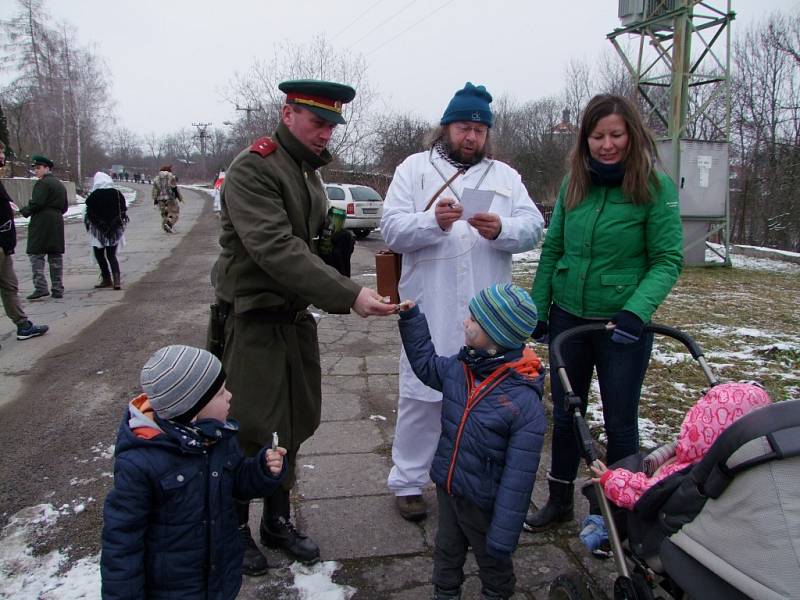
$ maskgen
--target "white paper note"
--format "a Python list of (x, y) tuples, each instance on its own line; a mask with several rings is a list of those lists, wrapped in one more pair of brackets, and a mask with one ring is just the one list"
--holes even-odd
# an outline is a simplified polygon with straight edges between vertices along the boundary
[(478, 213), (485, 213), (489, 211), (494, 195), (494, 191), (490, 190), (481, 190), (466, 188), (462, 191), (461, 198), (461, 204), (463, 207), (463, 213), (459, 220), (466, 220)]

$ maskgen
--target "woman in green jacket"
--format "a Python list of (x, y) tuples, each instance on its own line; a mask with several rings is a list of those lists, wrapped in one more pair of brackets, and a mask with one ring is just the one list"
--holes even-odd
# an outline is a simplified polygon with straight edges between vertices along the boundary
[[(615, 323), (613, 332), (600, 331), (567, 344), (563, 349), (563, 358), (573, 390), (581, 397), (585, 414), (592, 373), (596, 369), (602, 402), (609, 464), (638, 451), (638, 406), (643, 380), (650, 358), (653, 336), (643, 328), (675, 283), (683, 266), (682, 232), (676, 188), (670, 178), (655, 171), (656, 151), (653, 138), (633, 105), (622, 97), (599, 94), (590, 101), (584, 112), (576, 144), (570, 160), (570, 171), (561, 188), (542, 249), (542, 253), (531, 292), (540, 316), (533, 339), (555, 338), (559, 333), (582, 324), (599, 321)], [(563, 408), (564, 389), (558, 377), (551, 377), (554, 423), (549, 481), (550, 496), (546, 505), (526, 518), (526, 529), (539, 530), (573, 518), (573, 483), (581, 459), (570, 416)]]

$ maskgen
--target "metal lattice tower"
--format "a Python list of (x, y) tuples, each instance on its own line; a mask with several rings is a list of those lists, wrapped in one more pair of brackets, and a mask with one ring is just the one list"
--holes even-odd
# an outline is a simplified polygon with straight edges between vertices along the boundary
[[(638, 93), (649, 111), (647, 122), (660, 137), (659, 146), (663, 164), (679, 186), (688, 264), (705, 264), (695, 256), (699, 250), (704, 255), (706, 242), (710, 236), (720, 233), (724, 242), (724, 254), (716, 253), (730, 266), (729, 247), (728, 153), (731, 123), (730, 56), (731, 40), (730, 23), (735, 17), (730, 0), (619, 0), (619, 16), (623, 26), (607, 35), (628, 70)], [(634, 43), (620, 43), (623, 36)], [(687, 164), (688, 154), (693, 162)]]

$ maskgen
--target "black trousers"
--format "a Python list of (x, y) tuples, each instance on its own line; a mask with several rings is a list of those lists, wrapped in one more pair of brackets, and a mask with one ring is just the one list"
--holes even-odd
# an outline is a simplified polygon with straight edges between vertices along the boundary
[(117, 245), (100, 248), (93, 247), (94, 255), (101, 271), (101, 275), (104, 280), (111, 280), (111, 274), (119, 274), (120, 271), (118, 261), (116, 257)]
[(512, 558), (498, 559), (488, 555), (486, 548), (486, 535), (492, 518), (467, 499), (448, 495), (441, 486), (437, 485), (437, 495), (439, 515), (438, 529), (435, 542), (434, 557), (433, 584), (443, 589), (459, 589), (464, 580), (463, 567), (467, 555), (468, 547), (472, 547), (479, 569), (479, 576), (484, 592), (491, 592), (503, 598), (510, 598), (514, 592), (516, 580), (513, 570)]

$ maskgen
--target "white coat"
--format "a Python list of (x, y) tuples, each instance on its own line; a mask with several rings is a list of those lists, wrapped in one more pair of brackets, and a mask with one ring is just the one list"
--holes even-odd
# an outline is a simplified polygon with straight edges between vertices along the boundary
[[(489, 212), (501, 216), (502, 228), (497, 240), (486, 240), (464, 220), (457, 221), (449, 231), (443, 231), (437, 223), (434, 213), (436, 201), (426, 212), (422, 211), (439, 188), (456, 172), (456, 168), (434, 150), (411, 155), (398, 166), (385, 199), (380, 231), (390, 249), (403, 255), (399, 294), (401, 300), (413, 299), (427, 316), (433, 343), (438, 354), (449, 356), (457, 353), (464, 343), (463, 321), (468, 314), (468, 303), (477, 292), (488, 286), (511, 281), (511, 254), (532, 250), (542, 237), (543, 218), (528, 194), (517, 171), (502, 162), (484, 159), (450, 184), (460, 197), (465, 188), (475, 188), (495, 191)], [(441, 394), (425, 385), (415, 377), (403, 350), (399, 370), (400, 396), (433, 402), (441, 400)], [(453, 192), (448, 188), (436, 199), (454, 198)]]

